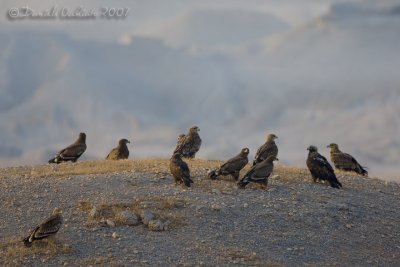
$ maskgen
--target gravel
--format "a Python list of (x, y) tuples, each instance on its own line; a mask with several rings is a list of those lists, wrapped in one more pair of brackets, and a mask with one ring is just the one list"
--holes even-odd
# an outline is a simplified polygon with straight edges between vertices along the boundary
[[(118, 163), (109, 172), (97, 173), (96, 165), (114, 163), (91, 162), (92, 175), (85, 166), (85, 175), (79, 172), (81, 166), (88, 163), (62, 164), (56, 167), (59, 174), (53, 175), (54, 167), (36, 166), (0, 170), (0, 208), (2, 212), (0, 219), (0, 266), (86, 266), (90, 265), (105, 266), (115, 265), (122, 266), (310, 266), (400, 266), (400, 184), (338, 172), (338, 179), (343, 183), (343, 189), (334, 189), (324, 184), (313, 184), (306, 169), (277, 166), (266, 191), (251, 185), (244, 190), (237, 189), (234, 180), (227, 176), (213, 182), (207, 179), (207, 171), (219, 165), (220, 161), (188, 160), (194, 182), (193, 187), (189, 189), (174, 185), (172, 178), (168, 171), (168, 160), (130, 160)], [(53, 241), (39, 241), (30, 248), (23, 247), (20, 241), (37, 223), (49, 216), (53, 207), (63, 207), (65, 223)], [(107, 225), (99, 223), (103, 218)]]

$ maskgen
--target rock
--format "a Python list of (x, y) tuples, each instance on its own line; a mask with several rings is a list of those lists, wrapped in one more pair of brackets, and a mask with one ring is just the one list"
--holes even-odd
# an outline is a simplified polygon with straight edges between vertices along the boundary
[(212, 193), (217, 194), (221, 194), (221, 191), (217, 189), (213, 188), (211, 191)]
[(107, 226), (111, 227), (115, 227), (115, 222), (111, 219), (107, 219), (106, 222)]
[(112, 238), (115, 239), (119, 238), (119, 235), (115, 232), (112, 233)]
[(143, 210), (141, 214), (141, 217), (143, 224), (148, 225), (150, 221), (154, 220), (155, 219), (155, 215), (149, 210)]
[(115, 218), (118, 223), (119, 224), (124, 225), (135, 226), (139, 224), (140, 224), (139, 218), (132, 212), (128, 210), (124, 210), (126, 211), (119, 212), (116, 216)]
[(151, 220), (150, 222), (149, 220), (147, 227), (148, 225), (149, 230), (154, 231), (164, 231), (164, 224), (159, 220)]
[(99, 210), (95, 205), (89, 212), (89, 216), (94, 219), (99, 218), (101, 216), (101, 212)]
[(141, 208), (147, 208), (156, 207), (156, 203), (155, 203), (151, 201), (141, 201), (143, 202), (139, 202), (141, 203), (139, 204)]
[(212, 209), (216, 211), (220, 211), (222, 208), (222, 206), (218, 204), (213, 204), (211, 205), (211, 209)]

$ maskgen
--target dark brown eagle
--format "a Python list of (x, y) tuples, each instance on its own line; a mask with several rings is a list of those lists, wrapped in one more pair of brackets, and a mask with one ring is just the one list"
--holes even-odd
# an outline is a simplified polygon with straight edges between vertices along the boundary
[(337, 188), (341, 188), (342, 185), (337, 179), (333, 169), (325, 157), (318, 153), (317, 147), (311, 145), (306, 149), (310, 151), (307, 158), (306, 164), (312, 176), (314, 183), (318, 180), (324, 180), (328, 181), (331, 187)]
[(113, 148), (107, 156), (106, 159), (109, 160), (113, 160), (128, 159), (129, 155), (129, 151), (127, 145), (127, 143), (130, 143), (130, 141), (126, 139), (120, 139), (117, 147)]
[(269, 157), (258, 163), (251, 168), (238, 183), (239, 188), (245, 188), (245, 187), (248, 183), (253, 182), (263, 185), (264, 189), (268, 184), (268, 179), (272, 172), (274, 167), (273, 161), (275, 161), (279, 159), (274, 156), (269, 156)]
[(60, 164), (58, 163), (69, 161), (76, 162), (80, 156), (84, 153), (87, 147), (85, 142), (86, 140), (86, 134), (84, 133), (80, 133), (78, 139), (72, 144), (58, 152), (55, 157), (49, 160), (48, 163), (55, 163)]
[(33, 241), (43, 239), (56, 234), (58, 232), (62, 225), (63, 221), (62, 210), (59, 208), (55, 208), (53, 211), (52, 215), (40, 224), (33, 229), (31, 232), (27, 237), (23, 239), (24, 245), (28, 247), (31, 246)]
[(248, 158), (249, 150), (248, 148), (243, 148), (239, 154), (222, 164), (219, 169), (211, 171), (208, 175), (209, 179), (217, 179), (218, 176), (223, 175), (229, 175), (233, 176), (236, 181), (240, 178), (239, 177), (240, 170), (244, 168), (248, 162)]
[(275, 134), (269, 134), (265, 143), (258, 149), (253, 162), (253, 166), (262, 161), (270, 156), (274, 156), (277, 157), (278, 153), (278, 148), (274, 140), (278, 138)]
[(181, 155), (180, 153), (174, 153), (170, 160), (170, 170), (175, 182), (175, 184), (179, 184), (183, 183), (185, 186), (190, 187), (193, 182), (190, 177), (190, 171), (188, 166), (187, 163), (182, 160)]
[(346, 171), (352, 171), (364, 176), (368, 176), (368, 172), (360, 165), (354, 157), (349, 154), (341, 152), (339, 149), (338, 145), (334, 143), (329, 144), (331, 145), (326, 146), (331, 149), (330, 152), (330, 157), (336, 169), (338, 169)]

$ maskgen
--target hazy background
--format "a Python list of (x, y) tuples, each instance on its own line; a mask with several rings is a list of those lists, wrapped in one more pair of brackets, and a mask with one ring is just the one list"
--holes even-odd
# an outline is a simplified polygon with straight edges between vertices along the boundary
[(330, 156), (326, 144), (337, 142), (343, 151), (350, 153), (368, 168), (372, 176), (400, 180), (400, 1), (258, 0), (209, 0), (29, 1), (29, 8), (41, 10), (54, 6), (74, 8), (129, 7), (130, 13), (125, 20), (29, 20), (9, 21), (6, 16), (8, 8), (26, 6), (26, 1), (2, 0), (1, 5), (0, 29), (0, 166), (44, 163), (57, 151), (75, 140), (79, 132), (86, 132), (88, 148), (82, 159), (104, 158), (120, 137), (132, 140), (130, 147), (132, 158), (157, 157), (169, 157), (176, 144), (176, 137), (193, 125), (199, 125), (203, 145), (197, 157), (213, 159), (225, 159), (238, 153), (242, 147), (249, 146), (252, 158), (268, 132), (278, 134), (279, 157), (281, 163), (304, 167), (308, 145), (315, 144), (323, 155)]

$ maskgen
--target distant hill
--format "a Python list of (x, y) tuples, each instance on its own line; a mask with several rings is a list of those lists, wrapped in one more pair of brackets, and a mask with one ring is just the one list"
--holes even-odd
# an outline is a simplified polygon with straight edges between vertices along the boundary
[[(317, 145), (323, 154), (327, 155), (326, 144), (337, 142), (343, 150), (352, 154), (375, 175), (389, 169), (396, 170), (400, 159), (399, 148), (400, 79), (398, 72), (400, 61), (398, 50), (400, 21), (396, 4), (375, 4), (367, 3), (334, 5), (329, 13), (307, 24), (290, 31), (285, 23), (273, 16), (222, 8), (216, 11), (195, 9), (169, 21), (159, 36), (150, 37), (127, 35), (129, 42), (121, 43), (72, 38), (64, 33), (38, 29), (29, 32), (16, 29), (0, 30), (0, 108), (2, 114), (0, 118), (0, 165), (9, 165), (45, 162), (54, 152), (73, 141), (81, 130), (88, 134), (88, 149), (83, 158), (88, 159), (103, 158), (121, 137), (132, 139), (132, 157), (168, 156), (174, 148), (177, 135), (196, 123), (200, 127), (203, 144), (198, 157), (223, 159), (237, 153), (242, 147), (249, 146), (251, 158), (267, 132), (275, 132), (279, 137), (280, 159), (287, 164), (303, 166), (307, 152), (306, 147), (311, 144)], [(192, 47), (196, 45), (202, 46), (201, 54)], [(219, 23), (222, 16), (227, 24)]]

